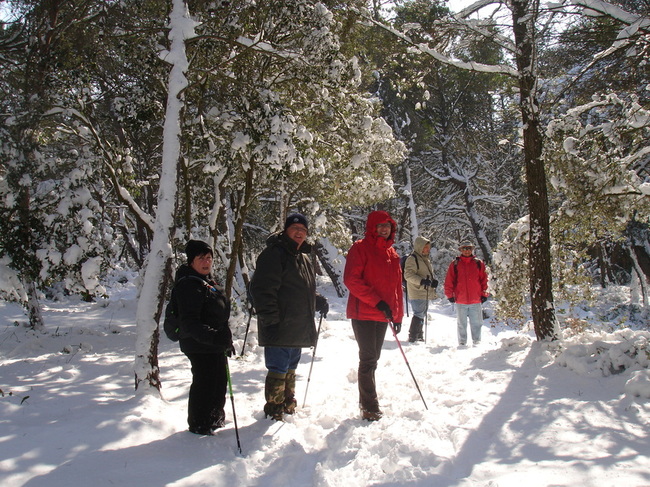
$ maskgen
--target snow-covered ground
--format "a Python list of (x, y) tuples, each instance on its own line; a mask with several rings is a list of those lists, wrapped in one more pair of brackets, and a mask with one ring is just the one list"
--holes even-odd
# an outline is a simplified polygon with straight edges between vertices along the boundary
[[(230, 361), (241, 453), (238, 452), (231, 403), (227, 401), (228, 426), (213, 437), (196, 436), (186, 431), (186, 401), (190, 378), (188, 363), (175, 344), (162, 337), (160, 359), (163, 399), (135, 396), (133, 374), (136, 302), (133, 286), (112, 287), (110, 299), (95, 303), (73, 301), (45, 303), (46, 335), (26, 330), (22, 310), (14, 304), (0, 303), (0, 485), (5, 487), (90, 485), (94, 487), (122, 485), (155, 486), (398, 486), (650, 486), (649, 454), (650, 380), (648, 373), (648, 331), (625, 330), (611, 334), (589, 331), (554, 345), (536, 343), (529, 331), (517, 332), (486, 319), (482, 346), (458, 351), (451, 305), (441, 300), (431, 304), (426, 345), (406, 343), (408, 319), (399, 337), (428, 407), (419, 396), (403, 357), (391, 335), (387, 337), (376, 377), (384, 419), (372, 424), (359, 419), (356, 383), (357, 350), (349, 322), (344, 318), (345, 300), (336, 298), (330, 286), (321, 289), (329, 297), (331, 310), (322, 327), (305, 405), (283, 424), (262, 418), (264, 366), (253, 332), (244, 358)], [(312, 354), (306, 349), (298, 372), (298, 404), (302, 407)], [(240, 351), (247, 318), (241, 313), (232, 317)]]

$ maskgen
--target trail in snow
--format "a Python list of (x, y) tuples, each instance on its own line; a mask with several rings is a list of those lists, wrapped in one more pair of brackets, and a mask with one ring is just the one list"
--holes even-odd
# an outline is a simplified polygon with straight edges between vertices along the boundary
[[(399, 337), (427, 404), (426, 410), (393, 337), (388, 333), (377, 372), (377, 386), (385, 418), (372, 424), (360, 420), (356, 379), (358, 352), (350, 324), (344, 315), (345, 301), (329, 294), (331, 315), (323, 322), (305, 407), (302, 407), (312, 354), (305, 349), (298, 371), (298, 412), (280, 424), (262, 417), (265, 370), (262, 349), (256, 346), (254, 319), (246, 355), (240, 360), (230, 360), (242, 454), (238, 453), (230, 405), (227, 401), (227, 426), (214, 437), (199, 437), (186, 431), (186, 401), (191, 376), (187, 361), (176, 345), (163, 338), (159, 355), (164, 399), (133, 397), (133, 357), (135, 302), (132, 294), (113, 298), (110, 303), (51, 303), (46, 311), (49, 334), (40, 335), (10, 324), (21, 314), (14, 305), (0, 304), (0, 313), (7, 324), (0, 337), (0, 375), (5, 397), (0, 398), (0, 485), (56, 487), (92, 483), (94, 487), (119, 485), (220, 486), (349, 486), (353, 485), (466, 486), (589, 486), (650, 485), (646, 454), (650, 449), (647, 427), (650, 417), (647, 401), (627, 396), (624, 391), (630, 372), (608, 376), (579, 374), (556, 363), (557, 349), (533, 341), (528, 333), (516, 332), (486, 319), (481, 347), (458, 350), (452, 307), (440, 299), (431, 305), (426, 344), (408, 344), (408, 318)], [(240, 348), (247, 317), (238, 314), (232, 320)], [(596, 341), (586, 333), (581, 340)], [(587, 354), (585, 365), (595, 360)]]

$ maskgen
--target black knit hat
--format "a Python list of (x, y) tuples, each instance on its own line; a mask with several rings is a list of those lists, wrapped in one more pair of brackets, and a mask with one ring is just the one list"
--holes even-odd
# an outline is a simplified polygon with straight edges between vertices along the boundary
[(290, 226), (293, 224), (300, 224), (304, 225), (308, 230), (308, 223), (306, 217), (303, 215), (298, 213), (294, 213), (294, 214), (289, 215), (285, 221), (284, 227), (284, 231), (285, 230)]
[(188, 264), (191, 264), (195, 257), (209, 253), (209, 254), (214, 255), (213, 250), (208, 244), (202, 241), (198, 240), (189, 240), (186, 246), (185, 251), (187, 258)]

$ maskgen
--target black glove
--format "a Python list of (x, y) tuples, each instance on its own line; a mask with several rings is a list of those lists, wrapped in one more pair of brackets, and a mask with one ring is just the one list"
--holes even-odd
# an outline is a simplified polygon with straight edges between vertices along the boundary
[(236, 354), (235, 348), (233, 343), (231, 342), (225, 349), (225, 354), (227, 357), (231, 357)]
[(480, 301), (481, 299), (481, 303), (485, 303), (486, 302), (488, 298), (485, 296), (481, 296)]
[(448, 301), (453, 304), (456, 301), (455, 298), (451, 297), (452, 298), (448, 298)]
[(438, 287), (439, 281), (435, 279), (434, 278), (431, 282), (431, 287), (436, 288)]
[(390, 307), (385, 301), (381, 300), (376, 306), (377, 309), (384, 313), (384, 314), (389, 321), (393, 321), (392, 311), (391, 311)]
[(394, 331), (395, 329), (395, 334), (399, 334), (401, 330), (402, 324), (400, 323), (393, 323)]
[(420, 285), (424, 287), (425, 289), (429, 288), (432, 284), (432, 281), (428, 278), (426, 278), (421, 280)]
[(327, 299), (323, 296), (317, 293), (316, 298), (316, 311), (320, 313), (322, 316), (326, 318), (329, 310), (329, 305)]

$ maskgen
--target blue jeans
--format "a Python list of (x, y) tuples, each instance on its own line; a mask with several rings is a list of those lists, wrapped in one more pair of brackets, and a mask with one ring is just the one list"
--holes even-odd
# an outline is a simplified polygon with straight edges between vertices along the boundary
[(481, 338), (482, 316), (482, 308), (480, 303), (472, 304), (460, 304), (456, 303), (457, 317), (457, 325), (459, 346), (465, 345), (467, 342), (467, 320), (469, 319), (471, 333), (473, 341), (475, 344), (480, 342)]
[(412, 308), (413, 315), (419, 317), (423, 322), (425, 319), (425, 313), (427, 312), (428, 308), (429, 301), (425, 299), (426, 300), (409, 300)]
[(266, 368), (270, 371), (285, 375), (289, 370), (294, 370), (296, 369), (301, 357), (301, 348), (275, 347), (268, 346), (264, 348), (265, 363)]

